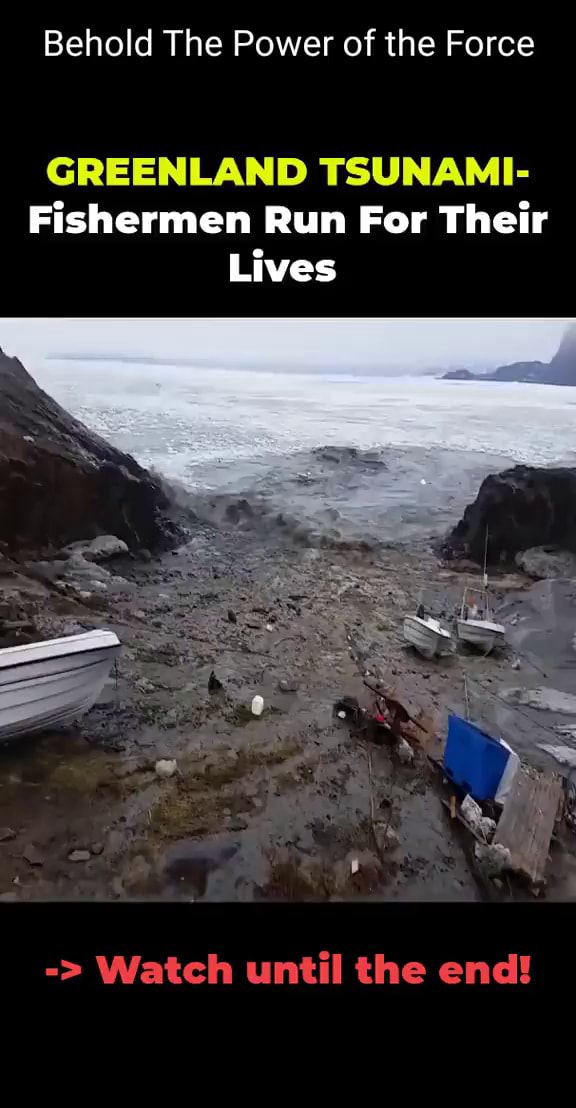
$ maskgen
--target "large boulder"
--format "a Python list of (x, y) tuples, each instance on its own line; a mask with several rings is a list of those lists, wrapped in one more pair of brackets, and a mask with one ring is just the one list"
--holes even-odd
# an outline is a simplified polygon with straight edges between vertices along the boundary
[(69, 558), (76, 554), (80, 554), (85, 560), (92, 562), (99, 562), (128, 553), (128, 545), (122, 540), (110, 535), (103, 535), (91, 540), (80, 540), (69, 545), (61, 551), (62, 555)]
[(468, 558), (481, 565), (483, 562), (487, 535), (487, 558), (489, 566), (513, 562), (518, 553), (533, 547), (552, 546), (576, 553), (576, 468), (545, 468), (525, 466), (516, 466), (496, 475), (491, 475), (484, 480), (475, 501), (465, 509), (463, 517), (443, 544), (443, 555), (449, 558)]
[(550, 547), (541, 546), (528, 549), (517, 554), (515, 560), (520, 569), (529, 576), (538, 580), (563, 578), (570, 579), (576, 579), (576, 554), (571, 552)]
[(113, 447), (74, 418), (37, 386), (18, 359), (9, 357), (0, 349), (0, 540), (8, 551), (61, 547), (71, 542), (104, 534), (118, 537), (130, 548), (144, 547), (150, 549), (169, 543), (177, 531), (167, 515), (168, 498), (160, 483), (132, 458)]

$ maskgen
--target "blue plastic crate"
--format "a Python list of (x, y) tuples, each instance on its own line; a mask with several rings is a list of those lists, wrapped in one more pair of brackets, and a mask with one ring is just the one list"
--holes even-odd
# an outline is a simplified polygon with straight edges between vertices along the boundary
[(451, 780), (479, 801), (494, 798), (509, 756), (509, 751), (498, 741), (473, 724), (455, 715), (449, 715), (448, 732), (444, 758), (444, 770)]

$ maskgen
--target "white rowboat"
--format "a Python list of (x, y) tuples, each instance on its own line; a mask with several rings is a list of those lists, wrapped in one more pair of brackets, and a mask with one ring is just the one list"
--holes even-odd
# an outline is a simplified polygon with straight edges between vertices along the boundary
[(440, 626), (439, 621), (431, 617), (422, 617), (415, 615), (407, 615), (404, 619), (404, 637), (420, 654), (429, 659), (450, 652), (451, 646), (451, 637), (450, 632)]
[(95, 702), (103, 688), (115, 658), (120, 650), (120, 642), (113, 632), (96, 630), (76, 635), (13, 647), (0, 650), (0, 742), (5, 742), (71, 723), (89, 710)]

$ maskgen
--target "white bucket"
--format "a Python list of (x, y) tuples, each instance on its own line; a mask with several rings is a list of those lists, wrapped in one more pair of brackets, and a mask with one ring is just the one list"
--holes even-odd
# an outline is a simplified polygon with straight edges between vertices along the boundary
[(264, 701), (261, 695), (255, 695), (252, 701), (251, 710), (253, 715), (258, 716), (262, 714), (264, 707)]

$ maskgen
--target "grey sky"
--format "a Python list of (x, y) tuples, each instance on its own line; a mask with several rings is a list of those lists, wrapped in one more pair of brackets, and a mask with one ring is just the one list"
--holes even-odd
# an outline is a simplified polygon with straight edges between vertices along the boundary
[(548, 360), (555, 351), (568, 320), (444, 319), (278, 319), (101, 320), (97, 319), (0, 319), (0, 345), (7, 353), (19, 356), (24, 362), (59, 353), (139, 355), (209, 361), (213, 366), (221, 359), (227, 365), (263, 364), (376, 366), (405, 369), (460, 365), (476, 366), (500, 364), (517, 360)]

